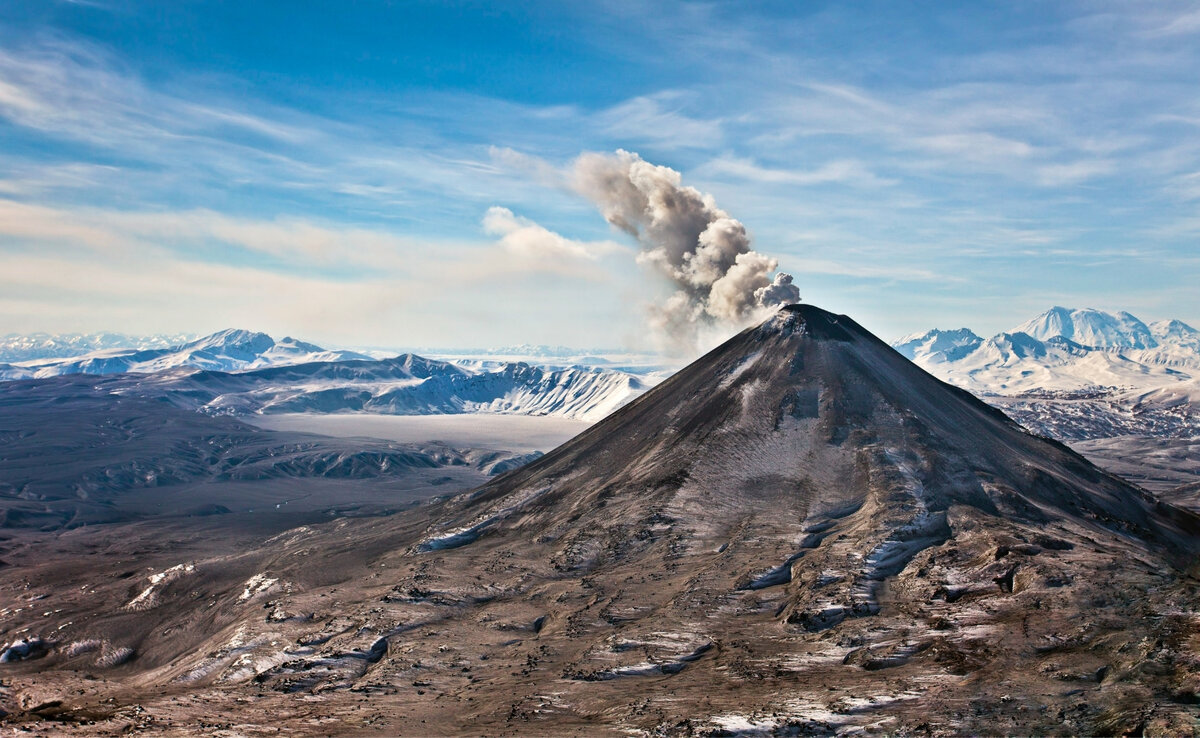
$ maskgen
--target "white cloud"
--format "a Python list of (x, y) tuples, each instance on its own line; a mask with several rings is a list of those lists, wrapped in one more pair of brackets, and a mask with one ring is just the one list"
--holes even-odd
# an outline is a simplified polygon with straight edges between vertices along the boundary
[(1113, 162), (1106, 160), (1083, 160), (1069, 163), (1040, 166), (1037, 171), (1037, 182), (1044, 186), (1057, 186), (1073, 184), (1111, 173), (1115, 168)]
[(519, 172), (545, 186), (565, 189), (570, 186), (563, 171), (541, 158), (506, 147), (490, 146), (489, 155), (492, 161), (498, 166), (514, 172)]
[[(505, 233), (499, 243), (428, 242), (402, 238), (383, 232), (296, 221), (282, 222), (235, 219), (203, 211), (172, 213), (77, 212), (0, 200), (0, 323), (15, 331), (60, 330), (188, 331), (200, 333), (236, 325), (341, 344), (457, 345), (526, 340), (567, 343), (577, 339), (579, 314), (607, 314), (609, 323), (626, 308), (611, 284), (611, 273), (592, 257), (627, 248), (616, 244), (569, 241), (512, 214), (490, 213), (490, 224)], [(215, 254), (208, 239), (280, 258), (274, 265), (253, 264)], [(620, 342), (618, 326), (597, 333), (600, 344)], [(547, 315), (547, 302), (561, 306)], [(357, 268), (340, 269), (350, 260)]]
[(43, 104), (26, 90), (19, 86), (0, 79), (0, 107), (10, 108), (18, 115), (37, 115), (44, 111)]
[(1194, 34), (1200, 31), (1200, 10), (1190, 10), (1160, 22), (1157, 26), (1147, 29), (1142, 33), (1146, 36), (1153, 38)]
[(917, 282), (936, 282), (941, 283), (961, 281), (961, 279), (927, 269), (892, 265), (880, 265), (861, 262), (839, 261), (828, 259), (802, 259), (796, 260), (794, 268), (798, 272), (804, 274), (831, 275), (848, 277), (873, 282), (882, 281)]
[(385, 231), (341, 225), (325, 224), (294, 218), (267, 220), (233, 217), (206, 210), (166, 211), (123, 211), (93, 208), (58, 208), (0, 199), (0, 236), (11, 242), (49, 242), (75, 250), (83, 249), (101, 253), (157, 253), (184, 252), (199, 257), (214, 244), (224, 244), (277, 259), (291, 267), (349, 265), (396, 271), (410, 262), (410, 253), (428, 241), (398, 236)]
[(521, 260), (526, 267), (556, 269), (563, 260), (595, 261), (604, 255), (619, 252), (632, 252), (629, 248), (611, 241), (584, 242), (568, 239), (526, 218), (514, 215), (512, 211), (504, 207), (492, 206), (486, 213), (483, 220), (484, 231), (491, 235), (500, 236), (499, 245), (510, 255)]
[(1170, 182), (1168, 186), (1168, 190), (1181, 200), (1200, 200), (1200, 171), (1198, 171), (1174, 177)]
[(697, 168), (696, 174), (709, 177), (723, 175), (766, 184), (785, 184), (803, 186), (839, 183), (870, 187), (890, 186), (896, 184), (896, 180), (881, 178), (869, 170), (862, 162), (854, 160), (837, 160), (826, 163), (812, 170), (791, 170), (763, 167), (748, 158), (726, 156), (717, 158)]
[(718, 145), (724, 136), (720, 120), (704, 120), (690, 117), (680, 112), (682, 100), (680, 94), (673, 92), (665, 92), (650, 96), (635, 97), (602, 112), (596, 116), (596, 120), (607, 134), (629, 143), (650, 143), (667, 148), (705, 148)]
[(310, 137), (302, 129), (219, 104), (207, 105), (150, 89), (137, 78), (115, 71), (113, 59), (94, 47), (60, 42), (18, 55), (10, 51), (0, 51), (0, 106), (13, 123), (59, 136), (112, 148), (167, 146), (180, 136), (208, 139), (208, 145), (221, 147), (231, 128), (293, 142)]
[(918, 147), (938, 153), (953, 156), (961, 160), (978, 161), (1000, 161), (1016, 158), (1028, 158), (1035, 150), (1028, 143), (999, 136), (987, 132), (971, 131), (967, 132), (942, 133), (936, 135), (915, 137), (912, 142)]

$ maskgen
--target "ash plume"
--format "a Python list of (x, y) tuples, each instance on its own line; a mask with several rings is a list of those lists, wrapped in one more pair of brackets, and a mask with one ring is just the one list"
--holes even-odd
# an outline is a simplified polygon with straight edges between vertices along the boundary
[(677, 353), (692, 352), (715, 337), (762, 317), (766, 310), (799, 300), (799, 292), (790, 275), (781, 273), (771, 276), (778, 266), (777, 260), (754, 250), (743, 224), (718, 207), (711, 195), (681, 184), (681, 173), (667, 167), (652, 165), (635, 153), (619, 150), (613, 154), (587, 153), (575, 160), (572, 185), (574, 189), (595, 203), (609, 223), (638, 239), (642, 250), (637, 259), (670, 281), (677, 291), (649, 309), (651, 326), (666, 348)]

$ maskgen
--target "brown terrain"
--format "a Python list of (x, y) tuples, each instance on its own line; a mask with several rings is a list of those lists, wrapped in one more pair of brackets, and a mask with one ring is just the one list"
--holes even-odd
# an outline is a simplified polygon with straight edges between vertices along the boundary
[[(73, 525), (71, 516), (110, 510), (30, 487), (0, 537), (0, 642), (10, 644), (0, 668), (0, 727), (37, 734), (309, 735), (826, 734), (1190, 734), (1200, 718), (1200, 636), (1196, 573), (1200, 518), (1102, 470), (1057, 442), (1028, 434), (1001, 413), (925, 373), (846, 317), (796, 304), (733, 339), (555, 451), (470, 491), (401, 510), (452, 468), (450, 488), (463, 488), (480, 467), (469, 452), (449, 451), (389, 507), (381, 496), (352, 518), (327, 501), (331, 482), (308, 460), (309, 478), (266, 479), (266, 499), (302, 487), (317, 496), (294, 514), (253, 515), (226, 501), (222, 514), (146, 513)], [(221, 490), (246, 454), (203, 456), (189, 478)], [(228, 422), (229, 449), (276, 442)], [(4, 430), (0, 467), (10, 479), (21, 435)], [(383, 473), (360, 471), (357, 482), (384, 491), (404, 486)], [(428, 448), (391, 450), (436, 457)]]

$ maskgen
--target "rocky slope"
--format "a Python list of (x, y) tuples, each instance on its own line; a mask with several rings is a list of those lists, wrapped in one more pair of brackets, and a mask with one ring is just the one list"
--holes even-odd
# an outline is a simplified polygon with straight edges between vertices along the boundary
[(59, 586), (20, 590), (21, 572), (34, 558), (19, 551), (0, 573), (0, 591), (23, 598), (20, 612), (4, 611), (1, 636), (44, 655), (8, 666), (2, 702), (15, 723), (89, 734), (125, 728), (182, 733), (410, 734), (806, 734), (866, 730), (903, 734), (1176, 734), (1195, 726), (1200, 680), (1193, 571), (1200, 545), (1200, 520), (1108, 475), (1057, 443), (1028, 434), (998, 411), (926, 374), (849, 319), (808, 306), (790, 306), (758, 328), (746, 331), (550, 454), (474, 491), (394, 516), (303, 527), (241, 554), (188, 558), (187, 548), (151, 555), (131, 580), (91, 576), (52, 561)]

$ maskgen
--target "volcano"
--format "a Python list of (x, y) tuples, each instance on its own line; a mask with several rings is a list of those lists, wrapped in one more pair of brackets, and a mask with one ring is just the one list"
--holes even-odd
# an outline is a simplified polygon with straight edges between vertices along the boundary
[(1195, 565), (1200, 548), (1200, 520), (1091, 465), (1059, 443), (1026, 432), (1000, 412), (925, 373), (849, 318), (806, 305), (792, 305), (740, 334), (560, 448), (476, 490), (389, 518), (335, 522), (279, 535), (254, 552), (196, 561), (153, 580), (152, 605), (114, 611), (79, 602), (42, 621), (50, 655), (20, 665), (12, 689), (46, 697), (82, 664), (65, 643), (104, 642), (131, 648), (139, 658), (114, 667), (64, 711), (136, 703), (143, 719), (178, 727), (194, 714), (221, 712), (225, 727), (248, 734), (284, 724), (298, 732), (463, 733), (806, 734), (864, 730), (900, 734), (1180, 732), (1196, 725), (1200, 667)]

